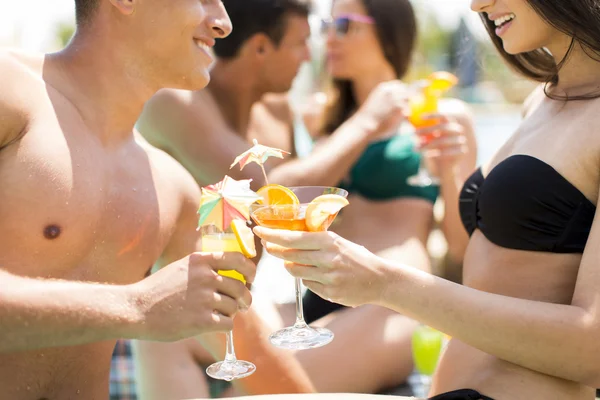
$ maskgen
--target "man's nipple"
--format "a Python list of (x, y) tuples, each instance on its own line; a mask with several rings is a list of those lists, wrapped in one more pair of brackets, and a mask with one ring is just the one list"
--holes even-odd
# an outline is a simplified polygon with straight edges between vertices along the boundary
[(44, 228), (43, 234), (46, 239), (53, 240), (59, 237), (61, 233), (61, 229), (59, 226), (55, 225), (49, 225)]

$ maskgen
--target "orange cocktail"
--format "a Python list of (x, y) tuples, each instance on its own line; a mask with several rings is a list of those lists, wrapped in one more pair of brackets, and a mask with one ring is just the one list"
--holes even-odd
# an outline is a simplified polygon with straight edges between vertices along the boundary
[[(438, 111), (439, 100), (443, 95), (447, 91), (458, 83), (458, 79), (450, 73), (442, 71), (432, 73), (426, 80), (417, 82), (412, 85), (414, 93), (409, 100), (410, 115), (408, 119), (417, 131), (417, 140), (420, 146), (426, 146), (437, 138), (438, 133), (426, 130), (440, 123), (439, 119), (435, 118), (431, 118), (431, 114), (436, 114)], [(408, 184), (415, 186), (427, 186), (440, 183), (437, 178), (430, 175), (424, 163), (424, 158), (422, 155), (418, 173), (408, 178)]]
[[(256, 192), (258, 204), (251, 204), (250, 209), (250, 215), (256, 224), (267, 228), (300, 231), (326, 231), (333, 221), (340, 210), (349, 203), (346, 199), (348, 192), (340, 188), (311, 186), (288, 188), (277, 184), (267, 184)], [(298, 350), (318, 347), (328, 344), (333, 338), (333, 333), (327, 329), (309, 327), (304, 320), (301, 295), (302, 293), (300, 279), (295, 279), (296, 309), (296, 321), (294, 325), (271, 334), (269, 338), (272, 344), (281, 348)], [(261, 145), (254, 139), (254, 146), (237, 157), (231, 167), (239, 163), (240, 170), (250, 163), (257, 163), (261, 168), (266, 183), (268, 179), (263, 163), (270, 157), (282, 158), (286, 152), (279, 149)]]
[[(314, 232), (325, 231), (330, 227), (340, 210), (349, 203), (346, 199), (348, 193), (343, 189), (328, 187), (297, 187), (287, 188), (277, 185), (269, 185), (268, 187), (262, 188), (257, 192), (263, 196), (262, 204), (253, 204), (250, 209), (252, 218), (258, 225), (269, 228), (297, 231), (309, 231)], [(323, 328), (312, 328), (305, 323), (303, 314), (301, 292), (301, 283), (300, 279), (295, 279), (296, 303), (296, 321), (294, 325), (280, 330), (270, 335), (270, 340), (273, 345), (281, 348), (298, 350), (318, 347), (328, 344), (333, 338), (333, 332)]]
[[(252, 218), (258, 225), (269, 228), (296, 231), (310, 231), (306, 221), (306, 212), (308, 204), (300, 205), (283, 205), (278, 207), (262, 206), (258, 205), (252, 206), (253, 210)], [(324, 231), (328, 229), (337, 216), (337, 212), (326, 216), (321, 224), (312, 231)]]

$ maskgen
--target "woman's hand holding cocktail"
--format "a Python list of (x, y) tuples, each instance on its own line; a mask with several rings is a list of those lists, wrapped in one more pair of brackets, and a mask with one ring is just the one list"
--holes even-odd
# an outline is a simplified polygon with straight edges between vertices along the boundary
[(359, 124), (366, 128), (369, 133), (370, 139), (377, 140), (396, 133), (400, 125), (405, 119), (408, 112), (408, 100), (410, 93), (405, 84), (397, 80), (381, 83), (370, 93), (365, 102), (357, 111), (352, 120), (359, 121)]
[(388, 284), (385, 273), (387, 266), (385, 262), (363, 247), (349, 241), (332, 232), (304, 232), (280, 230), (276, 230), (260, 227), (255, 227), (254, 231), (262, 240), (269, 254), (287, 261), (286, 268), (292, 275), (303, 280), (304, 285), (323, 298), (348, 306), (356, 306), (364, 304), (379, 304)]
[(422, 117), (423, 121), (432, 121), (431, 125), (417, 129), (415, 133), (419, 139), (418, 150), (423, 153), (430, 169), (435, 176), (439, 176), (444, 173), (450, 173), (466, 158), (468, 151), (468, 142), (466, 129), (465, 125), (460, 123), (454, 116), (447, 114), (438, 113), (434, 114), (429, 114)]

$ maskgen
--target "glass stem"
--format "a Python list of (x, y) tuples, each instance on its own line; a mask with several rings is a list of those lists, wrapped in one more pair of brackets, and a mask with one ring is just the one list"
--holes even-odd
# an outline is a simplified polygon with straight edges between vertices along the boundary
[(426, 164), (425, 159), (425, 155), (422, 153), (421, 152), (420, 158), (420, 162), (419, 166), (418, 175), (426, 177), (428, 177), (430, 176), (429, 171)]
[(233, 336), (233, 332), (232, 330), (226, 333), (226, 353), (224, 362), (227, 363), (231, 364), (236, 362), (237, 361), (234, 348)]
[(303, 310), (302, 297), (302, 293), (301, 280), (295, 277), (295, 285), (296, 307), (296, 321), (294, 325), (295, 328), (305, 328), (307, 325), (304, 320)]
[(428, 397), (432, 382), (432, 377), (428, 375), (420, 374), (419, 375), (421, 388), (422, 392), (421, 396), (422, 396), (426, 398)]

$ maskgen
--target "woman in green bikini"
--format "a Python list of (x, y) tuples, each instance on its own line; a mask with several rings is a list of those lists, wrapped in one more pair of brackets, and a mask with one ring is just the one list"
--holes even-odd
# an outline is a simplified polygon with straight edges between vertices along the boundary
[[(429, 145), (430, 171), (440, 178), (441, 186), (417, 187), (408, 185), (407, 178), (417, 173), (422, 149), (415, 148), (413, 135), (398, 135), (399, 126), (391, 126), (388, 134), (371, 143), (356, 162), (341, 185), (348, 189), (350, 205), (345, 208), (333, 230), (340, 235), (385, 258), (413, 265), (427, 271), (431, 269), (426, 244), (433, 225), (433, 206), (440, 195), (446, 206), (441, 226), (448, 243), (448, 255), (456, 264), (461, 262), (468, 238), (458, 215), (458, 194), (463, 182), (476, 167), (476, 147), (472, 123), (465, 105), (457, 100), (449, 100), (441, 104), (441, 123), (429, 129), (438, 130), (440, 137)], [(409, 67), (416, 37), (416, 22), (409, 0), (334, 0), (332, 18), (323, 25), (327, 38), (328, 66), (337, 90), (336, 100), (324, 112), (324, 123), (319, 132), (311, 132), (316, 139), (316, 150), (320, 144), (319, 135), (323, 142), (359, 109), (374, 90), (380, 90), (383, 82), (403, 79)], [(383, 307), (369, 306), (340, 310), (341, 306), (322, 299), (309, 291), (303, 301), (306, 321), (324, 325), (335, 332), (337, 338), (328, 346), (297, 354), (319, 392), (340, 391), (375, 392), (403, 382), (412, 371), (410, 340), (416, 322)]]

